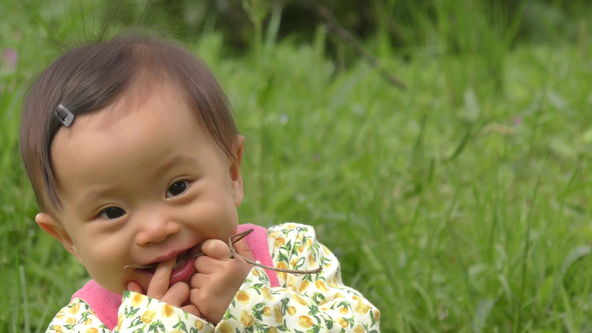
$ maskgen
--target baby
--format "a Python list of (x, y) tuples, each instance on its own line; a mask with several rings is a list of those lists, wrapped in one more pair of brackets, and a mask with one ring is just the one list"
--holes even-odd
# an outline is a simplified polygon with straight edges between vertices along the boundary
[(237, 209), (243, 198), (243, 183), (240, 170), (244, 140), (235, 126), (227, 99), (213, 76), (202, 62), (180, 47), (161, 40), (135, 36), (121, 36), (107, 42), (89, 44), (69, 51), (47, 68), (34, 83), (27, 97), (23, 111), (20, 135), (21, 154), (41, 211), (34, 217), (37, 224), (62, 244), (86, 269), (92, 278), (51, 321), (47, 332), (223, 332), (252, 331), (263, 332), (330, 331), (379, 332), (379, 311), (357, 291), (342, 284), (338, 260), (330, 251), (316, 240), (314, 231), (310, 226), (288, 223), (266, 229), (255, 225), (239, 225)]

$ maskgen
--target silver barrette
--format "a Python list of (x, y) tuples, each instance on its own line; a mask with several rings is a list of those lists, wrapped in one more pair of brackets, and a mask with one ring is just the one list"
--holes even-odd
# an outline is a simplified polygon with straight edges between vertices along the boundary
[(57, 110), (55, 110), (55, 114), (56, 116), (65, 127), (70, 127), (74, 120), (74, 114), (67, 108), (63, 105), (58, 103)]

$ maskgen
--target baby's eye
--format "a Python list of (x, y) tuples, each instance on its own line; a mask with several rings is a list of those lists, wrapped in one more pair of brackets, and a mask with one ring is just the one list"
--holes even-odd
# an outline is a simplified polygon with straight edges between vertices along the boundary
[(104, 209), (99, 213), (99, 217), (106, 219), (116, 219), (126, 214), (125, 210), (121, 208), (115, 206), (111, 206)]
[(166, 198), (170, 198), (181, 194), (186, 191), (186, 190), (189, 184), (187, 180), (179, 180), (170, 185), (168, 189), (166, 194)]

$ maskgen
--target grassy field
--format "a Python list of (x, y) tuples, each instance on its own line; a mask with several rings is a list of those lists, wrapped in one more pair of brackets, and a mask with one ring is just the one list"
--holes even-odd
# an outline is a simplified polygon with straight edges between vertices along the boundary
[[(462, 26), (443, 20), (436, 26), (423, 27), (428, 41), (423, 46), (401, 49), (390, 45), (380, 34), (364, 43), (386, 69), (408, 85), (404, 91), (389, 84), (374, 67), (362, 60), (351, 62), (326, 57), (326, 48), (337, 43), (321, 26), (309, 42), (274, 41), (263, 27), (261, 42), (246, 55), (229, 57), (221, 36), (211, 31), (185, 43), (211, 66), (230, 97), (239, 127), (247, 140), (244, 170), (246, 199), (240, 210), (241, 221), (269, 225), (283, 221), (297, 221), (315, 225), (320, 239), (340, 257), (345, 283), (360, 290), (382, 310), (382, 328), (387, 332), (592, 332), (592, 209), (588, 201), (592, 194), (592, 49), (591, 25), (582, 19), (573, 34), (514, 44), (511, 28), (499, 30), (497, 25), (474, 25), (482, 16), (461, 10)], [(0, 125), (0, 296), (0, 332), (34, 332), (44, 330), (52, 316), (87, 278), (82, 267), (34, 224), (35, 202), (20, 163), (17, 146), (19, 111), (30, 79), (60, 53), (48, 40), (68, 40), (80, 33), (86, 19), (77, 7), (66, 2), (48, 5), (38, 1), (8, 1), (0, 5)], [(454, 46), (446, 37), (455, 34)], [(353, 52), (345, 44), (341, 53)]]

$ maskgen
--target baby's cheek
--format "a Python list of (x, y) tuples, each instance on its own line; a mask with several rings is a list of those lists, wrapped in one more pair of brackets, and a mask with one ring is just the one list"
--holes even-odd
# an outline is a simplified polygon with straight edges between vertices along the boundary
[(124, 269), (124, 266), (122, 256), (112, 249), (105, 249), (95, 248), (94, 251), (86, 253), (81, 256), (81, 260), (91, 278), (105, 288), (116, 293), (120, 293), (124, 290), (126, 290), (127, 282), (130, 281), (136, 281), (143, 287), (144, 282), (141, 276), (128, 269)]

